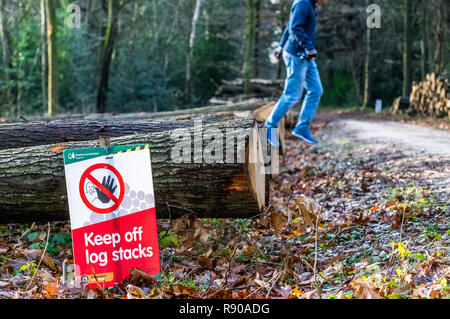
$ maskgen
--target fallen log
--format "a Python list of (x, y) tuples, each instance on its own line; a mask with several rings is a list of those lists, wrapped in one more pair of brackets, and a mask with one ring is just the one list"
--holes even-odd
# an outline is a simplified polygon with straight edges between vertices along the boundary
[[(268, 184), (262, 172), (261, 154), (257, 144), (258, 127), (252, 117), (223, 122), (210, 124), (202, 126), (203, 135), (207, 129), (217, 129), (226, 136), (226, 130), (232, 128), (241, 128), (253, 134), (245, 136), (239, 133), (236, 139), (243, 138), (244, 143), (238, 143), (234, 150), (237, 154), (245, 146), (243, 163), (220, 161), (210, 164), (203, 162), (179, 163), (171, 158), (174, 147), (180, 143), (174, 136), (190, 136), (195, 128), (186, 128), (149, 134), (141, 134), (110, 139), (111, 145), (150, 144), (156, 205), (158, 218), (172, 218), (187, 213), (193, 213), (200, 217), (249, 217), (259, 213), (267, 203), (268, 196)], [(0, 223), (60, 220), (69, 219), (64, 174), (63, 158), (62, 153), (64, 149), (98, 147), (98, 141), (37, 146), (26, 148), (9, 149), (0, 151)], [(190, 158), (198, 159), (197, 153), (191, 148)], [(225, 156), (228, 149), (224, 143), (222, 150)], [(209, 144), (203, 140), (203, 146)], [(186, 145), (191, 146), (191, 139)]]
[[(267, 104), (254, 110), (252, 115), (249, 111), (218, 112), (211, 114), (202, 114), (202, 117), (193, 118), (193, 116), (188, 116), (189, 119), (175, 120), (171, 119), (167, 120), (152, 121), (148, 120), (108, 121), (84, 120), (61, 120), (6, 124), (0, 125), (0, 150), (59, 143), (81, 141), (96, 140), (101, 137), (116, 137), (137, 134), (145, 134), (172, 130), (178, 128), (184, 128), (193, 127), (196, 121), (200, 121), (204, 124), (252, 116), (261, 124), (266, 120), (259, 114), (267, 113), (267, 107), (272, 108), (274, 104)], [(285, 139), (284, 118), (280, 123), (280, 128), (279, 133), (282, 144), (281, 152), (284, 153)], [(274, 164), (276, 160), (269, 165)]]
[[(110, 121), (82, 120), (54, 120), (49, 122), (44, 121), (21, 123), (13, 123), (0, 125), (0, 149), (17, 148), (59, 143), (80, 141), (95, 140), (102, 136), (111, 137), (116, 137), (137, 134), (146, 134), (171, 130), (178, 128), (186, 128), (194, 126), (195, 120), (161, 120), (157, 121), (143, 120), (136, 120), (120, 121), (116, 120)], [(215, 114), (197, 118), (204, 123), (210, 123), (233, 119), (239, 117), (233, 112)]]
[(213, 114), (219, 112), (224, 112), (245, 111), (252, 110), (259, 107), (265, 103), (257, 99), (248, 100), (236, 103), (210, 106), (187, 109), (182, 109), (173, 111), (155, 112), (118, 113), (104, 113), (82, 114), (59, 114), (51, 117), (45, 116), (30, 116), (25, 119), (30, 122), (35, 121), (66, 120), (95, 120), (99, 121), (122, 120), (140, 120), (147, 119), (145, 120), (178, 119), (187, 119), (204, 114)]
[[(284, 80), (250, 79), (250, 92), (257, 95), (261, 97), (278, 97), (282, 93)], [(215, 94), (218, 97), (236, 96), (243, 93), (243, 79), (236, 79), (232, 81), (223, 81), (221, 86), (217, 90)]]
[[(290, 110), (280, 121), (278, 125), (279, 129), (279, 139), (281, 146), (280, 150), (281, 154), (285, 154), (286, 148), (286, 135), (287, 121), (292, 119), (292, 113)], [(271, 113), (276, 104), (277, 103), (269, 103), (262, 106), (252, 111), (252, 116), (259, 122), (264, 123), (268, 117)]]

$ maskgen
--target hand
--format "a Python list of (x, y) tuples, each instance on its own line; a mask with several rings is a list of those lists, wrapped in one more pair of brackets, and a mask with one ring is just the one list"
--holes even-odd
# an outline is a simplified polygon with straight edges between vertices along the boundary
[(309, 59), (313, 61), (315, 61), (317, 56), (317, 50), (315, 49), (311, 50), (306, 50), (306, 54), (307, 54)]
[[(102, 184), (105, 188), (113, 194), (117, 188), (117, 185), (114, 186), (114, 177), (113, 179), (110, 175), (106, 181), (106, 177), (107, 176), (103, 177)], [(105, 204), (109, 203), (111, 199), (98, 188), (96, 187), (97, 196), (100, 201)]]
[(283, 50), (281, 47), (278, 47), (274, 53), (274, 55), (275, 59), (279, 60), (281, 57)]

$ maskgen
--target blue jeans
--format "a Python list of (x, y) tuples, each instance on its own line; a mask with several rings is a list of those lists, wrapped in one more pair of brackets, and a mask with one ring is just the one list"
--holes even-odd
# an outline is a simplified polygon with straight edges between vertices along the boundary
[(307, 93), (304, 99), (301, 112), (295, 130), (299, 131), (308, 130), (317, 109), (323, 90), (317, 66), (315, 61), (304, 58), (297, 57), (283, 50), (283, 58), (286, 65), (287, 73), (284, 90), (282, 95), (266, 121), (265, 126), (269, 128), (274, 128), (278, 127), (278, 123), (281, 119), (289, 110), (293, 106), (301, 99), (304, 87)]

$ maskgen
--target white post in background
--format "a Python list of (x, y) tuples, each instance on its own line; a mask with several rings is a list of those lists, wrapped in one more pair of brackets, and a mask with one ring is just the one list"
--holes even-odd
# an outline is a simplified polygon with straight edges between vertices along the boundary
[(381, 112), (382, 108), (382, 101), (381, 99), (377, 99), (375, 105), (375, 111), (377, 114)]

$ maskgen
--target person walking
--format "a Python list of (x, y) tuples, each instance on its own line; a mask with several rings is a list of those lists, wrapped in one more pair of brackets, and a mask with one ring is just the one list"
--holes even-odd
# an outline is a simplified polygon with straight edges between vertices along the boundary
[(318, 0), (294, 0), (290, 13), (289, 23), (284, 32), (279, 46), (274, 54), (278, 60), (282, 56), (285, 63), (287, 72), (284, 89), (282, 95), (266, 120), (265, 125), (268, 129), (268, 141), (274, 146), (279, 147), (280, 143), (277, 138), (276, 134), (276, 130), (278, 123), (289, 110), (293, 106), (301, 99), (304, 87), (306, 92), (298, 122), (293, 131), (293, 135), (310, 144), (315, 144), (319, 142), (312, 137), (309, 128), (318, 106), (323, 90), (319, 73), (316, 62), (317, 50), (315, 46), (316, 30), (316, 8), (318, 4)]

